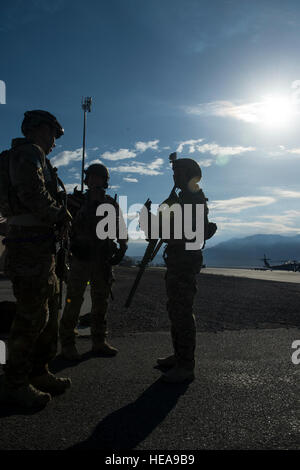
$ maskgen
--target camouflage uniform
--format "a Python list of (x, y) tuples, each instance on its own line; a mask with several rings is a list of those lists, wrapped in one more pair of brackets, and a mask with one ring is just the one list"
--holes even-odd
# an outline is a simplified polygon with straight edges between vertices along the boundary
[(72, 258), (67, 288), (66, 302), (60, 324), (60, 338), (63, 349), (75, 345), (75, 329), (79, 319), (80, 311), (84, 298), (84, 293), (88, 283), (90, 284), (92, 305), (91, 314), (91, 331), (93, 347), (102, 344), (107, 336), (107, 312), (110, 292), (113, 279), (113, 271), (109, 260), (112, 253), (113, 242), (109, 239), (103, 240), (98, 239), (96, 233), (96, 226), (100, 219), (95, 215), (97, 207), (102, 203), (109, 203), (114, 205), (117, 211), (119, 211), (119, 207), (116, 201), (108, 195), (102, 189), (102, 196), (99, 201), (91, 200), (91, 193), (89, 189), (83, 196), (82, 204), (75, 217), (73, 223), (71, 250), (72, 252)]
[[(203, 259), (201, 250), (185, 250), (184, 240), (169, 240), (164, 254), (167, 270), (165, 277), (167, 298), (167, 309), (171, 325), (171, 333), (176, 362), (178, 366), (188, 369), (193, 369), (195, 365), (194, 355), (196, 340), (196, 329), (195, 318), (193, 312), (193, 303), (197, 288), (196, 276), (200, 271)], [(201, 190), (196, 194), (180, 192), (177, 203), (182, 204), (205, 204), (205, 197)], [(207, 209), (206, 205), (205, 218), (207, 219)]]
[(14, 200), (13, 216), (8, 219), (9, 226), (6, 241), (5, 273), (11, 279), (13, 286), (13, 291), (17, 301), (16, 315), (12, 326), (8, 343), (8, 362), (5, 368), (6, 380), (12, 385), (18, 387), (29, 383), (31, 377), (39, 376), (48, 371), (48, 362), (56, 355), (58, 322), (58, 284), (55, 272), (55, 248), (54, 225), (61, 217), (61, 206), (56, 199), (57, 191), (55, 172), (41, 147), (25, 139), (13, 139), (9, 162), (9, 170), (12, 187), (16, 196)]

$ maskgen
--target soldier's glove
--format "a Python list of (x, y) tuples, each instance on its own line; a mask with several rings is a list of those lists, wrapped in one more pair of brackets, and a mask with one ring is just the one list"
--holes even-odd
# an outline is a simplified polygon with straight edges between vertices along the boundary
[(110, 264), (112, 265), (116, 265), (120, 263), (122, 260), (126, 252), (128, 247), (127, 243), (120, 243), (120, 247), (116, 249), (115, 253), (113, 255), (110, 260)]

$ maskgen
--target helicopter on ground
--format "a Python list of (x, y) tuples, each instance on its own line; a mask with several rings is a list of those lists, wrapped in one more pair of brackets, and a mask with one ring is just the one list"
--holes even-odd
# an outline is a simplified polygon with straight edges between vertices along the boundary
[(283, 263), (282, 264), (276, 265), (270, 265), (269, 261), (271, 261), (271, 259), (266, 257), (265, 253), (263, 258), (260, 260), (264, 262), (264, 268), (267, 270), (280, 270), (298, 272), (300, 271), (300, 262), (296, 260), (280, 260), (279, 262)]

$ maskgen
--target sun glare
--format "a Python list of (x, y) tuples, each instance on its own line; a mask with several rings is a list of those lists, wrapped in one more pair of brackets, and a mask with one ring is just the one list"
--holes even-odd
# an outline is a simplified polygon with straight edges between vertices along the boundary
[(293, 104), (290, 98), (284, 97), (272, 96), (268, 96), (261, 102), (259, 119), (263, 125), (273, 128), (286, 126), (290, 124), (295, 113)]

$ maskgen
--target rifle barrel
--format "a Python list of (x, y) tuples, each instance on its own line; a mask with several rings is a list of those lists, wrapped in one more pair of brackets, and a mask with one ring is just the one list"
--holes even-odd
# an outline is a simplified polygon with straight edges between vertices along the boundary
[(127, 299), (125, 305), (126, 309), (130, 306), (132, 299), (139, 284), (141, 278), (149, 261), (152, 259), (152, 256), (155, 250), (158, 240), (150, 240), (144, 254), (143, 258), (141, 262), (140, 267), (134, 282)]

